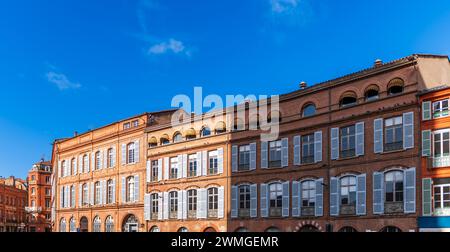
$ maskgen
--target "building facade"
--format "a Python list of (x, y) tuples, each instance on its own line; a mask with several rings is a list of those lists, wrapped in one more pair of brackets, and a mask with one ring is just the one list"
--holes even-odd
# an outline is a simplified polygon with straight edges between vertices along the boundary
[(52, 228), (51, 223), (51, 188), (52, 190), (51, 181), (52, 169), (51, 162), (47, 162), (41, 159), (41, 161), (33, 165), (32, 169), (29, 171), (27, 179), (28, 183), (28, 205), (25, 209), (28, 215), (28, 232), (51, 232)]
[(25, 208), (27, 204), (27, 187), (26, 182), (20, 179), (13, 177), (7, 178), (0, 178), (0, 232), (22, 232), (26, 231), (26, 215)]

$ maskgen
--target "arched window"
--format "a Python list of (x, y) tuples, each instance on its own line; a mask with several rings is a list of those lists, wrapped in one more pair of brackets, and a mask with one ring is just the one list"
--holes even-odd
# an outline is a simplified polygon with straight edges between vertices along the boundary
[(302, 117), (307, 117), (312, 116), (316, 114), (316, 106), (313, 104), (308, 104), (305, 106), (304, 107), (302, 111)]
[(207, 189), (207, 196), (208, 214), (207, 212), (208, 218), (217, 218), (218, 214), (218, 188), (214, 187)]
[(314, 216), (315, 214), (316, 191), (316, 184), (314, 180), (306, 180), (302, 182), (301, 183), (301, 201), (302, 199), (301, 206), (301, 215), (304, 216)]
[(126, 193), (126, 202), (133, 202), (135, 201), (134, 197), (135, 193), (135, 181), (134, 176), (131, 176), (126, 178), (126, 186), (127, 184)]
[(86, 183), (82, 185), (82, 205), (85, 206), (89, 205), (88, 189), (88, 185)]
[(282, 214), (282, 199), (283, 195), (282, 184), (280, 183), (273, 183), (269, 185), (269, 205), (270, 209), (269, 214), (272, 217), (280, 217)]
[(316, 227), (312, 225), (304, 225), (306, 226), (302, 226), (299, 231), (300, 232), (319, 232), (319, 229)]
[(248, 229), (244, 227), (242, 227), (238, 228), (235, 232), (243, 232), (241, 233), (249, 232), (249, 230)]
[(152, 226), (154, 227), (150, 227), (152, 228), (148, 231), (153, 232), (160, 232), (160, 231), (159, 227), (155, 226)]
[(250, 203), (251, 199), (250, 190), (250, 185), (240, 185), (238, 188), (238, 197), (239, 201), (238, 216), (241, 217), (250, 217)]
[(169, 211), (170, 211), (169, 215), (170, 219), (174, 219), (178, 218), (178, 193), (177, 191), (173, 191), (169, 193)]
[(65, 160), (64, 159), (61, 163), (62, 171), (62, 176), (65, 177), (67, 176), (67, 164)]
[(201, 137), (211, 136), (209, 135), (211, 135), (211, 131), (209, 127), (208, 126), (204, 126), (201, 131), (200, 134), (201, 132)]
[(218, 122), (215, 127), (215, 133), (218, 134), (225, 133), (226, 131), (226, 125), (225, 123), (221, 121), (222, 122)]
[(154, 193), (150, 195), (151, 199), (151, 213), (150, 211), (151, 216), (151, 220), (156, 220), (158, 219), (159, 209), (159, 195), (158, 193)]
[(123, 227), (122, 228), (123, 232), (138, 232), (139, 230), (139, 224), (138, 220), (135, 215), (129, 214), (125, 219), (123, 223)]
[(77, 232), (76, 225), (76, 221), (74, 217), (72, 217), (69, 222), (69, 232)]
[(76, 160), (77, 159), (73, 158), (71, 160), (71, 170), (70, 174), (74, 175), (75, 173), (76, 164)]
[(157, 147), (158, 142), (157, 141), (156, 137), (151, 137), (149, 140), (149, 147), (152, 148)]
[(93, 221), (93, 232), (101, 232), (101, 221), (100, 217), (96, 216)]
[(95, 154), (95, 170), (97, 170), (101, 169), (101, 152), (99, 151), (98, 150)]
[(60, 221), (59, 231), (62, 232), (67, 232), (66, 225), (66, 219), (64, 218), (63, 217)]
[(342, 214), (349, 214), (353, 215), (356, 214), (356, 193), (357, 195), (356, 186), (356, 176), (345, 176), (340, 179), (340, 210)]
[(114, 192), (115, 194), (114, 181), (111, 179), (107, 181), (107, 189), (106, 202), (107, 204), (111, 204), (114, 203)]
[(265, 232), (281, 232), (281, 230), (279, 228), (275, 227), (271, 227), (267, 229), (266, 228)]
[(105, 232), (114, 232), (114, 221), (112, 216), (108, 216), (106, 219), (105, 224)]
[(399, 227), (391, 226), (387, 226), (385, 227), (380, 231), (383, 232), (402, 232), (401, 229), (397, 228)]
[(395, 170), (394, 171), (390, 171), (385, 173), (385, 202), (388, 203), (402, 203), (403, 201), (403, 188), (404, 178), (403, 171)]
[(83, 169), (84, 173), (90, 172), (89, 171), (89, 159), (87, 154), (86, 153), (83, 157)]
[(371, 85), (366, 89), (365, 94), (365, 99), (366, 101), (370, 101), (377, 100), (379, 97), (379, 89), (377, 85)]
[(173, 139), (173, 143), (177, 143), (182, 141), (183, 139), (182, 135), (180, 135), (182, 134), (178, 132), (174, 134)]
[(169, 136), (166, 134), (164, 134), (160, 139), (160, 141), (161, 145), (165, 145), (170, 144)]
[(205, 233), (212, 232), (217, 232), (214, 228), (210, 227), (206, 228), (204, 231)]
[(80, 231), (83, 232), (88, 232), (88, 219), (86, 217), (82, 217), (80, 220)]
[(352, 106), (357, 104), (357, 97), (355, 93), (353, 92), (345, 92), (340, 101), (340, 107), (343, 107), (341, 108)]
[(394, 95), (398, 94), (403, 93), (404, 89), (404, 82), (402, 79), (398, 78), (393, 78), (388, 84), (388, 95)]
[(185, 132), (186, 140), (192, 140), (196, 138), (196, 133), (195, 129), (191, 129), (193, 128), (189, 129)]
[(70, 188), (70, 207), (73, 208), (75, 207), (75, 202), (76, 198), (75, 191), (75, 187), (73, 184)]
[(95, 205), (100, 205), (102, 203), (101, 200), (101, 186), (99, 181), (97, 182), (95, 182), (94, 187), (94, 193), (95, 191), (94, 197), (94, 201)]
[(134, 142), (127, 144), (127, 164), (130, 164), (135, 163), (135, 149), (136, 147)]
[(180, 232), (188, 232), (188, 229), (186, 227), (182, 227), (177, 231)]
[(115, 165), (115, 161), (114, 152), (113, 148), (109, 148), (107, 151), (107, 167), (110, 168), (114, 167)]
[(196, 189), (192, 189), (187, 191), (188, 205), (188, 218), (193, 219), (195, 219), (197, 214), (197, 191)]
[(342, 228), (337, 232), (356, 232), (358, 231), (354, 228), (350, 226), (347, 226)]

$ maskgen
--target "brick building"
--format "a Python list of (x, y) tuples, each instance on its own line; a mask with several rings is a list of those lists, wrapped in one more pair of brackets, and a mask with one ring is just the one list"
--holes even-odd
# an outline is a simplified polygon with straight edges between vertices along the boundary
[(28, 183), (28, 205), (25, 209), (28, 214), (28, 232), (51, 232), (52, 227), (51, 224), (51, 181), (52, 169), (51, 162), (41, 160), (41, 161), (33, 165), (32, 169), (29, 171), (27, 179)]
[(6, 178), (0, 178), (0, 232), (24, 232), (26, 228), (26, 215), (25, 208), (27, 204), (27, 186), (25, 181), (11, 176), (12, 177)]

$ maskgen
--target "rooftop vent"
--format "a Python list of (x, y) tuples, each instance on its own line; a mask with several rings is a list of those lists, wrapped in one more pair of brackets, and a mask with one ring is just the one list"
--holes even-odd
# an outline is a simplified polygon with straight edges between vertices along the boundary
[(299, 86), (300, 86), (301, 91), (302, 90), (307, 88), (307, 83), (303, 81), (302, 81)]
[(374, 67), (379, 67), (383, 65), (383, 61), (381, 59), (377, 59), (376, 61), (375, 59)]

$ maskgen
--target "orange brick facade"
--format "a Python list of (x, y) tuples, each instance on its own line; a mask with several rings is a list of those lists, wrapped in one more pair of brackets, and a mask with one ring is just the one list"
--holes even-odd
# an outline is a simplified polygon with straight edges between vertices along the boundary
[(50, 162), (41, 161), (41, 162), (35, 164), (28, 174), (28, 206), (26, 210), (28, 214), (28, 232), (50, 232), (52, 228), (51, 223), (51, 182), (52, 168)]
[(25, 181), (11, 177), (9, 178), (0, 178), (0, 232), (24, 232), (26, 228), (26, 215), (25, 208), (27, 204), (27, 190), (26, 186)]

